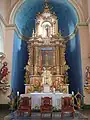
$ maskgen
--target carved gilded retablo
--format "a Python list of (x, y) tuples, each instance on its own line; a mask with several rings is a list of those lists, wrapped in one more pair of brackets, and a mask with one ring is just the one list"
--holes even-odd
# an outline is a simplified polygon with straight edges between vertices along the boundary
[[(60, 34), (58, 28), (58, 20), (56, 14), (51, 12), (47, 3), (48, 2), (45, 2), (44, 9), (43, 13), (38, 13), (36, 16), (35, 29), (33, 29), (32, 33), (32, 37), (27, 41), (28, 47), (28, 56), (29, 54), (28, 64), (26, 65), (25, 82), (26, 83), (25, 85), (28, 90), (29, 88), (29, 92), (32, 92), (36, 90), (37, 88), (37, 91), (42, 91), (43, 87), (44, 84), (48, 84), (52, 90), (53, 87), (55, 87), (55, 89), (61, 92), (69, 93), (68, 92), (68, 76), (67, 71), (69, 68), (69, 67), (66, 63), (65, 57), (66, 47), (66, 42), (62, 35)], [(36, 88), (35, 86), (35, 80), (39, 82), (39, 87), (37, 83)], [(59, 83), (57, 87), (57, 84), (55, 82), (56, 81)], [(34, 87), (33, 88), (33, 89), (30, 88)], [(26, 91), (28, 91), (27, 89)]]

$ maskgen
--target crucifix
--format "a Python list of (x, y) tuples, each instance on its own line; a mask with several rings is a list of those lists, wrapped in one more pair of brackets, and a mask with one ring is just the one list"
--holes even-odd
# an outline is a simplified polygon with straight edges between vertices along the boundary
[(44, 0), (46, 4), (48, 1), (48, 0)]

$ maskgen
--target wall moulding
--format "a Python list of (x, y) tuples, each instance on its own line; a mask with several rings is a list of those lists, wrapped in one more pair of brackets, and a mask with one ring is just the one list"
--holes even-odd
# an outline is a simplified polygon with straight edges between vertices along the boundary
[(68, 0), (68, 1), (75, 9), (77, 13), (79, 21), (79, 23), (84, 22), (85, 22), (85, 18), (83, 13), (83, 9), (79, 3), (75, 0)]

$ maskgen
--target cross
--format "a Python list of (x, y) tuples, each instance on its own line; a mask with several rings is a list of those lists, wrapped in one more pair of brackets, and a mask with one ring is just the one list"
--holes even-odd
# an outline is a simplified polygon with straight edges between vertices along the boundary
[(47, 1), (49, 0), (45, 0), (45, 3), (49, 2)]

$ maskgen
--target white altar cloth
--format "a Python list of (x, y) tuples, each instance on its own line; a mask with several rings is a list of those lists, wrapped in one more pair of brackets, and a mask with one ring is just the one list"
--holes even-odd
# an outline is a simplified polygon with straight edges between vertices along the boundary
[(31, 105), (32, 109), (39, 109), (41, 104), (41, 97), (52, 97), (52, 103), (53, 107), (55, 107), (57, 109), (61, 109), (61, 99), (62, 97), (71, 96), (71, 94), (59, 93), (37, 93), (39, 92), (35, 93), (37, 92), (33, 93), (21, 94), (20, 97), (31, 97)]

